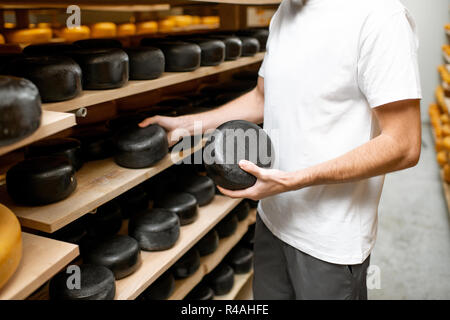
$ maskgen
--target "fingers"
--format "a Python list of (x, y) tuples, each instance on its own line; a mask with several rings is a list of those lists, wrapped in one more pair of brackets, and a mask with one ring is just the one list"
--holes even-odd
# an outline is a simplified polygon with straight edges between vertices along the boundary
[(156, 117), (149, 117), (151, 118), (147, 118), (140, 123), (139, 124), (140, 127), (143, 128), (149, 126), (151, 124), (157, 123), (158, 122), (158, 118)]
[(245, 160), (241, 160), (239, 163), (240, 168), (245, 171), (253, 175), (258, 178), (262, 175), (261, 174), (262, 169), (253, 163), (249, 161)]
[(219, 186), (217, 186), (217, 187), (222, 194), (229, 197), (234, 198), (246, 198), (247, 192), (248, 194), (247, 190), (236, 190), (236, 191), (225, 189)]

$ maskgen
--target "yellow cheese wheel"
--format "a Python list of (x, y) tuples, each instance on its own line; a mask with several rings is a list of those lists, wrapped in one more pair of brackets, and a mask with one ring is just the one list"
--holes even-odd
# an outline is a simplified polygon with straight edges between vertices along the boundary
[(133, 23), (122, 23), (124, 24), (119, 24), (117, 27), (117, 36), (128, 36), (135, 35), (136, 33), (136, 25)]
[(182, 28), (185, 27), (192, 25), (192, 16), (188, 15), (178, 15), (174, 16), (167, 17), (173, 21), (174, 21), (176, 27)]
[(440, 65), (438, 68), (438, 70), (443, 81), (449, 84), (450, 84), (450, 74), (448, 70), (445, 65)]
[(158, 31), (161, 32), (168, 32), (173, 31), (173, 30), (175, 26), (175, 22), (171, 19), (163, 19), (158, 22)]
[[(444, 139), (440, 138), (436, 138), (435, 148), (436, 152), (439, 152), (444, 150)], [(448, 137), (446, 138), (450, 138), (450, 137)]]
[(437, 160), (438, 164), (442, 167), (446, 164), (448, 163), (447, 151), (441, 151), (437, 153)]
[(144, 22), (140, 22), (136, 24), (136, 33), (140, 35), (141, 34), (147, 34), (154, 33), (158, 32), (158, 23), (155, 21), (146, 21)]
[(111, 37), (115, 37), (117, 33), (117, 29), (116, 24), (115, 24), (111, 22), (100, 22), (92, 25), (91, 26), (91, 37), (94, 38)]
[(0, 287), (1, 289), (12, 275), (13, 275), (19, 264), (22, 256), (22, 247), (21, 228), (19, 222), (14, 214), (6, 207), (0, 204)]
[(218, 16), (203, 16), (201, 20), (203, 25), (216, 25), (220, 24), (220, 17)]
[(450, 45), (447, 44), (442, 46), (442, 50), (448, 55), (450, 55)]
[(450, 31), (450, 24), (446, 24), (445, 27), (446, 30)]
[(16, 27), (17, 26), (13, 23), (6, 22), (5, 24), (4, 22), (4, 28), (8, 29), (12, 29)]
[(8, 42), (13, 43), (29, 43), (31, 44), (36, 43), (40, 43), (49, 42), (52, 37), (52, 30), (48, 28), (35, 28), (31, 29), (21, 29), (9, 30), (5, 33)]
[(38, 23), (37, 26), (39, 28), (50, 28), (52, 27), (51, 23), (45, 22), (40, 22), (42, 23)]
[(3, 35), (0, 34), (0, 44), (5, 44), (5, 40), (3, 36)]
[(90, 36), (90, 28), (87, 26), (78, 26), (80, 27), (67, 28), (63, 28), (57, 31), (57, 35), (62, 38), (69, 42), (73, 42), (79, 40), (88, 39)]
[(199, 16), (192, 16), (192, 24), (195, 25), (200, 25), (201, 23), (201, 17)]
[(450, 183), (450, 165), (446, 164), (443, 169), (444, 169), (444, 180), (448, 183)]

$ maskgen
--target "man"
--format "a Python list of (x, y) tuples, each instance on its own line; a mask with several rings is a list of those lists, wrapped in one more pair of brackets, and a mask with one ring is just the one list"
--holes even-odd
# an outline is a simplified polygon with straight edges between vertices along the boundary
[(257, 123), (264, 121), (264, 128), (269, 131), (278, 130), (279, 139), (274, 147), (278, 152), (273, 169), (262, 169), (244, 160), (240, 164), (241, 168), (259, 178), (254, 186), (242, 191), (221, 190), (225, 195), (261, 200), (259, 207), (255, 240), (254, 299), (367, 299), (366, 273), (377, 232), (377, 211), (385, 174), (417, 165), (420, 156), (421, 140), (420, 107), (421, 92), (417, 62), (417, 41), (414, 24), (406, 9), (396, 0), (284, 0), (272, 20), (267, 52), (259, 73), (258, 85), (253, 91), (213, 111), (175, 118), (156, 117), (145, 120), (141, 126), (157, 122), (172, 135), (175, 129), (182, 128), (193, 133), (193, 121), (202, 121), (204, 130), (214, 128), (228, 120), (243, 119)]

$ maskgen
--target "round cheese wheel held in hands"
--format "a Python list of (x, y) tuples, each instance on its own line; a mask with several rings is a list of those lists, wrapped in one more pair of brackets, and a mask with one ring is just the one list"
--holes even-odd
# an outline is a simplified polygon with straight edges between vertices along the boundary
[(75, 189), (77, 184), (75, 176), (75, 169), (65, 157), (59, 156), (50, 156), (46, 157), (38, 157), (25, 160), (15, 165), (7, 172), (6, 179), (7, 190), (12, 199), (18, 204), (35, 206), (40, 205), (44, 205), (60, 201), (68, 197)]
[(124, 49), (129, 57), (129, 76), (130, 80), (148, 80), (155, 79), (161, 76), (164, 71), (165, 63), (165, 58), (163, 52), (159, 48), (151, 47), (136, 47)]
[(72, 273), (68, 273), (64, 270), (52, 278), (49, 285), (49, 292), (51, 300), (113, 300), (115, 295), (115, 280), (113, 272), (107, 268), (103, 266), (84, 264), (80, 266), (80, 289), (67, 288), (68, 278), (74, 274)]
[(8, 76), (0, 76), (0, 147), (12, 144), (21, 140), (27, 137), (33, 133), (39, 128), (41, 121), (41, 101), (37, 87), (30, 81), (26, 79)]
[(36, 142), (27, 147), (25, 154), (26, 158), (30, 158), (44, 156), (62, 156), (66, 158), (69, 162), (75, 169), (77, 171), (82, 167), (83, 163), (81, 148), (81, 144), (78, 140), (70, 138), (54, 138), (52, 139), (47, 139)]
[(82, 83), (83, 89), (90, 90), (98, 90), (119, 88), (126, 84), (128, 80), (129, 61), (128, 56), (122, 49), (114, 48), (82, 48), (71, 51), (66, 53), (79, 64), (82, 70)]
[(81, 78), (82, 74), (80, 66), (73, 60), (67, 57), (47, 56), (37, 56), (33, 57), (26, 57), (13, 60), (3, 71), (8, 74), (28, 79), (34, 83), (39, 90), (40, 95), (43, 102), (55, 102), (68, 100), (77, 96), (81, 91)]
[(134, 238), (124, 235), (116, 235), (116, 236), (99, 239), (95, 239), (85, 246), (82, 253), (83, 261), (89, 264), (104, 266), (111, 270), (114, 274), (115, 279), (121, 279), (133, 273), (139, 267), (140, 259), (140, 251), (138, 242)]
[(264, 168), (270, 168), (274, 160), (274, 152), (271, 140), (267, 134), (258, 126), (247, 121), (239, 120), (235, 120), (224, 123), (217, 128), (208, 140), (205, 146), (203, 156), (204, 163), (209, 177), (211, 177), (216, 184), (226, 189), (233, 190), (247, 189), (256, 183), (256, 177), (246, 172), (239, 167), (240, 160), (250, 160), (258, 166)]
[(136, 215), (131, 218), (129, 224), (129, 235), (137, 240), (142, 250), (149, 251), (156, 251), (167, 250), (174, 246), (180, 235), (180, 224), (178, 216), (174, 213), (164, 209), (153, 209), (151, 210), (147, 210)]
[(128, 168), (132, 168), (136, 169), (149, 167), (155, 164), (168, 154), (168, 140), (166, 132), (161, 126), (155, 124), (142, 128), (135, 126), (127, 127), (118, 132), (115, 139), (116, 153), (114, 158), (116, 163), (121, 166)]
[(192, 195), (188, 193), (167, 193), (163, 197), (156, 200), (155, 207), (163, 208), (172, 212), (178, 215), (180, 222), (181, 226), (187, 225), (194, 222), (198, 216), (198, 206), (196, 198)]

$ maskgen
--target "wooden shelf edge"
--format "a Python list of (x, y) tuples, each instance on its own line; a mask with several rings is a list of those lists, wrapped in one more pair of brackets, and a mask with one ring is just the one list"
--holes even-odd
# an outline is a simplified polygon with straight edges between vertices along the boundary
[(17, 216), (22, 226), (35, 230), (51, 233), (56, 231), (84, 215), (157, 174), (168, 168), (174, 164), (186, 158), (196, 151), (201, 149), (205, 142), (205, 139), (196, 146), (190, 150), (182, 153), (173, 152), (169, 154), (155, 166), (148, 168), (135, 170), (123, 168), (115, 164), (112, 158), (105, 160), (97, 161), (86, 163), (82, 169), (76, 174), (78, 185), (74, 193), (66, 199), (56, 203), (44, 206), (36, 207), (27, 207), (15, 205), (8, 195), (5, 186), (0, 187), (0, 201), (9, 207)]
[(234, 275), (234, 285), (232, 289), (228, 294), (220, 296), (215, 296), (213, 300), (234, 300), (244, 286), (249, 280), (253, 275), (253, 270), (252, 270), (248, 273), (244, 274)]
[(229, 237), (220, 240), (218, 249), (213, 253), (201, 258), (201, 265), (199, 269), (195, 274), (188, 278), (176, 281), (176, 286), (174, 291), (168, 300), (181, 300), (198, 284), (199, 284), (203, 277), (209, 273), (221, 262), (231, 249), (235, 247), (238, 242), (240, 241), (247, 231), (252, 219), (251, 215), (245, 220), (240, 222), (235, 233)]
[[(116, 300), (130, 300), (134, 299), (156, 280), (159, 276), (167, 270), (185, 253), (190, 249), (243, 199), (232, 199), (222, 196), (216, 196), (212, 203), (199, 209), (199, 218), (193, 223), (181, 228), (180, 237), (174, 247), (168, 250), (159, 252), (141, 252), (142, 264), (136, 272), (126, 278), (116, 281)], [(221, 212), (217, 212), (218, 208)]]
[(23, 248), (23, 254), (22, 259), (18, 268), (13, 276), (0, 291), (0, 300), (15, 300), (24, 299), (37, 289), (57, 273), (79, 255), (79, 249), (77, 245), (67, 243), (22, 232)]
[(38, 130), (28, 137), (18, 142), (8, 146), (0, 147), (0, 156), (25, 146), (34, 142), (42, 139), (76, 125), (75, 116), (74, 114), (49, 111), (44, 110), (42, 114), (41, 125)]
[(130, 81), (122, 88), (107, 90), (84, 90), (79, 97), (62, 102), (42, 104), (45, 110), (54, 111), (65, 112), (84, 107), (87, 107), (101, 103), (133, 95), (150, 91), (164, 87), (196, 79), (257, 63), (262, 61), (264, 57), (265, 52), (261, 52), (252, 57), (243, 57), (235, 61), (228, 61), (224, 62), (218, 66), (210, 67), (201, 67), (196, 70), (191, 72), (165, 73), (159, 78), (154, 80)]

